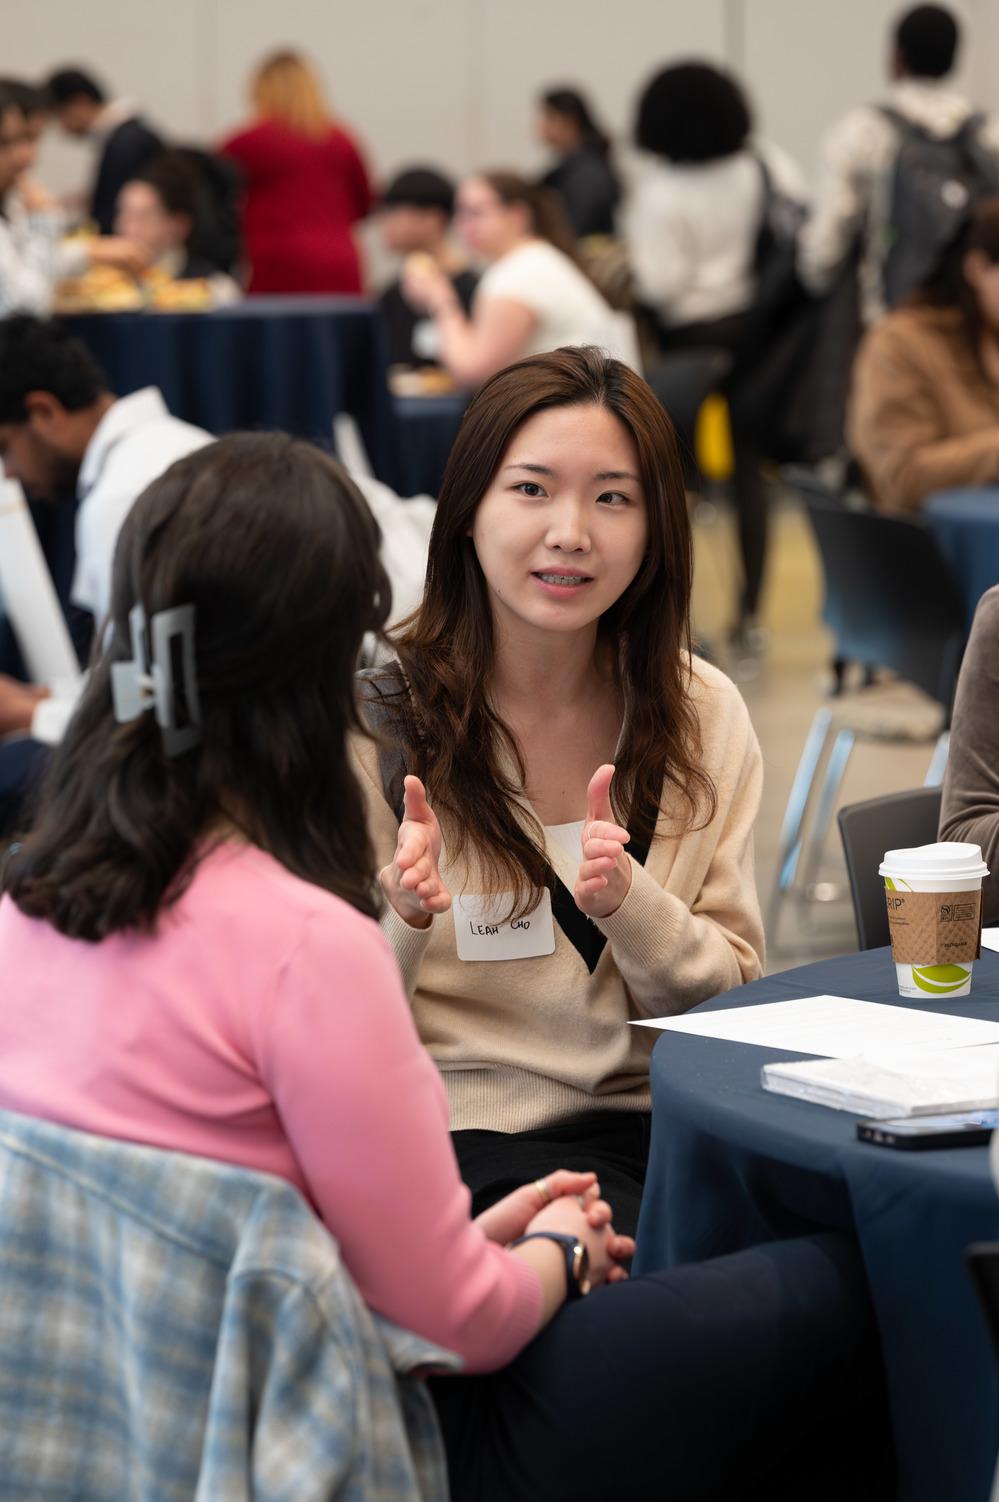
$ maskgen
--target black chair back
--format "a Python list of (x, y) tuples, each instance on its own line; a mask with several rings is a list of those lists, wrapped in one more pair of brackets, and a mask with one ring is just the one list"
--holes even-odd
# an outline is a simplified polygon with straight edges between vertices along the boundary
[(941, 787), (924, 787), (854, 804), (840, 809), (837, 816), (846, 861), (860, 951), (885, 946), (890, 940), (883, 878), (878, 875), (878, 868), (887, 850), (933, 843), (937, 840), (941, 803)]
[(944, 707), (948, 719), (966, 637), (964, 601), (950, 566), (929, 531), (919, 521), (851, 508), (816, 484), (797, 484), (821, 554), (825, 580), (824, 620), (836, 638), (836, 656), (872, 668), (886, 668), (919, 687)]
[(720, 388), (731, 369), (733, 357), (725, 349), (705, 347), (669, 352), (660, 357), (646, 379), (666, 409), (686, 450), (693, 452), (696, 421), (700, 408), (707, 397)]

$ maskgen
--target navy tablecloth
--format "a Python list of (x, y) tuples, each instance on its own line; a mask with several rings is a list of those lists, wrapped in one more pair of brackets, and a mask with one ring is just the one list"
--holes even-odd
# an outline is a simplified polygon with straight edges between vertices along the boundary
[(376, 474), (398, 490), (403, 488), (396, 421), (386, 383), (387, 366), (383, 327), (377, 305), (356, 297), (260, 297), (207, 313), (134, 313), (74, 315), (61, 321), (87, 343), (105, 370), (115, 395), (124, 395), (149, 384), (158, 386), (173, 414), (218, 434), (238, 429), (278, 429), (329, 443), (334, 414), (348, 413), (356, 419)]
[[(853, 1115), (763, 1092), (759, 1081), (762, 1063), (798, 1055), (719, 1040), (664, 1032), (652, 1060), (653, 1125), (652, 1144), (634, 1267), (636, 1273), (706, 1258), (815, 1228), (855, 1230), (862, 1249), (881, 1332), (897, 1450), (900, 1502), (987, 1502), (999, 1443), (999, 1374), (964, 1262), (964, 1249), (973, 1241), (999, 1240), (999, 1203), (985, 1147), (911, 1154), (858, 1143)], [(976, 968), (972, 996), (944, 1003), (899, 1001), (890, 951), (880, 949), (792, 970), (741, 988), (704, 1005), (710, 1010), (818, 994), (833, 994), (999, 1020), (999, 955), (984, 951)]]
[(923, 508), (925, 520), (945, 555), (951, 563), (964, 596), (969, 627), (980, 597), (986, 590), (999, 583), (999, 487), (983, 487), (941, 492), (929, 498)]
[(449, 453), (469, 399), (468, 392), (429, 396), (395, 397), (394, 410), (398, 425), (399, 461), (403, 484), (403, 493), (408, 496), (423, 495), (438, 496)]

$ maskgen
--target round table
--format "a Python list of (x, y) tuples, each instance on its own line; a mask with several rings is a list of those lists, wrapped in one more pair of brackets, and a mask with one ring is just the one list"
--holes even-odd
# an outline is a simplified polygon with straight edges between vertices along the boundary
[[(692, 1035), (664, 1033), (654, 1049), (651, 1072), (653, 1104), (652, 1143), (634, 1267), (636, 1273), (719, 1255), (769, 1240), (819, 1229), (855, 1230), (861, 1245), (881, 1334), (898, 1459), (900, 1502), (983, 1502), (988, 1497), (999, 1443), (999, 1373), (964, 1260), (965, 1248), (974, 1241), (999, 1240), (999, 1203), (985, 1148), (909, 1153), (860, 1144), (853, 1115), (762, 1091), (761, 1064), (800, 1055)], [(825, 993), (999, 1020), (999, 955), (983, 950), (970, 997), (944, 1003), (899, 1001), (889, 949), (878, 949), (777, 974), (704, 1004), (709, 1011)]]
[(172, 413), (217, 435), (237, 429), (277, 429), (330, 443), (334, 415), (347, 412), (357, 420), (373, 470), (387, 483), (402, 491), (403, 477), (398, 458), (398, 427), (387, 386), (387, 356), (379, 305), (359, 297), (277, 296), (248, 298), (231, 306), (201, 313), (130, 312), (71, 315), (60, 320), (89, 345), (106, 372), (115, 395), (125, 395), (148, 384), (159, 387)]
[(924, 504), (923, 515), (929, 528), (952, 565), (959, 586), (964, 596), (969, 627), (979, 600), (986, 590), (999, 583), (999, 487), (979, 487), (942, 492), (932, 496)]
[(437, 498), (449, 454), (470, 397), (468, 391), (430, 395), (393, 397), (393, 406), (399, 428), (400, 466), (403, 494), (408, 496), (427, 495)]

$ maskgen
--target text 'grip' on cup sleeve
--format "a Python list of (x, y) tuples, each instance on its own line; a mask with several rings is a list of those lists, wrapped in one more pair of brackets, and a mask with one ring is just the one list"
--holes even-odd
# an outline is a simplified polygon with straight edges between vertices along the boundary
[(886, 900), (893, 958), (896, 964), (928, 965), (969, 963), (979, 958), (981, 950), (982, 890), (957, 892), (917, 892), (887, 889)]

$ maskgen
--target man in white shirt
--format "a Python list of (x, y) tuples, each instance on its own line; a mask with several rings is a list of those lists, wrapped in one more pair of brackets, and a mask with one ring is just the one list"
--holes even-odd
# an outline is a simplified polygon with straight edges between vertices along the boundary
[[(0, 323), (0, 460), (9, 479), (17, 479), (35, 499), (54, 498), (76, 491), (79, 501), (76, 523), (76, 565), (71, 591), (71, 603), (90, 613), (98, 627), (109, 610), (112, 562), (118, 533), (136, 498), (174, 461), (212, 441), (210, 434), (170, 416), (159, 390), (151, 387), (116, 399), (86, 348), (60, 328), (23, 314)], [(52, 743), (60, 739), (73, 707), (73, 695), (54, 695), (0, 676), (0, 736), (20, 730)]]
[[(861, 242), (860, 284), (864, 322), (871, 323), (885, 312), (883, 270), (889, 236), (893, 171), (901, 143), (899, 127), (881, 108), (869, 104), (852, 110), (831, 130), (824, 145), (822, 179), (814, 213), (800, 234), (799, 269), (805, 285), (818, 294), (827, 291), (854, 248)], [(920, 5), (902, 15), (894, 31), (890, 70), (893, 83), (885, 102), (887, 108), (940, 141), (953, 138), (975, 113), (970, 103), (946, 85), (954, 66), (960, 39), (959, 23), (949, 10), (937, 5)], [(999, 155), (999, 121), (987, 118), (977, 129), (977, 143), (986, 153)]]
[(111, 235), (118, 197), (122, 187), (144, 169), (163, 150), (164, 142), (142, 117), (138, 105), (133, 101), (120, 98), (108, 100), (102, 86), (88, 73), (72, 68), (53, 72), (46, 85), (53, 111), (62, 129), (75, 138), (88, 138), (97, 144), (97, 166), (89, 204), (89, 213), (103, 236)]

